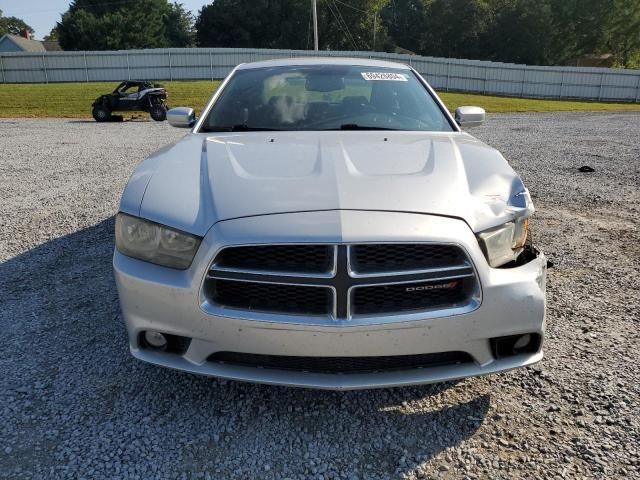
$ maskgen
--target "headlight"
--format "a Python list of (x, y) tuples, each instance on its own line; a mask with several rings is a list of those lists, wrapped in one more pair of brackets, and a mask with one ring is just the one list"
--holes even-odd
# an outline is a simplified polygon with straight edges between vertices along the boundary
[(528, 231), (528, 218), (522, 218), (515, 221), (481, 232), (478, 236), (480, 244), (490, 266), (494, 268), (505, 264), (516, 259), (519, 254), (521, 253), (527, 239)]
[(201, 238), (166, 227), (153, 222), (125, 214), (119, 213), (116, 218), (116, 248), (125, 255), (160, 265), (178, 269), (185, 269), (189, 267), (199, 246)]

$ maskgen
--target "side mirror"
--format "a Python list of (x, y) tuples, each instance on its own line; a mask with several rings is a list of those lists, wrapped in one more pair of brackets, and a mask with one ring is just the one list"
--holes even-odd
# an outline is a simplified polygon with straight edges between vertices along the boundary
[(195, 113), (193, 109), (188, 107), (176, 107), (168, 110), (167, 115), (167, 119), (170, 125), (179, 128), (190, 128), (194, 125), (196, 120)]
[(463, 106), (459, 107), (455, 110), (455, 119), (459, 126), (468, 128), (470, 127), (479, 126), (483, 124), (485, 120), (485, 109), (475, 106)]

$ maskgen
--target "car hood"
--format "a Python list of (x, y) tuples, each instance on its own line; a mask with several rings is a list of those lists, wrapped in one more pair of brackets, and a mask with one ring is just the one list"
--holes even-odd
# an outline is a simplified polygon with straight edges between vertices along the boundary
[(533, 209), (529, 196), (521, 181), (499, 152), (465, 133), (377, 132), (255, 132), (220, 134), (189, 134), (179, 141), (157, 152), (139, 166), (131, 177), (122, 199), (120, 210), (199, 235), (204, 235), (214, 223), (233, 218), (291, 212), (327, 210), (369, 210), (420, 213), (461, 218), (476, 232), (502, 223)]

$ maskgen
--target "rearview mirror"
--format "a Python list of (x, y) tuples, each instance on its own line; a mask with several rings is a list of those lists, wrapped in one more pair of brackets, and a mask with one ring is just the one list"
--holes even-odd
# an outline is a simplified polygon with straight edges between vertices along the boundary
[(196, 120), (195, 113), (193, 109), (188, 107), (177, 107), (170, 109), (167, 113), (167, 119), (170, 125), (179, 128), (191, 128), (195, 124)]
[(470, 127), (479, 126), (483, 124), (485, 120), (485, 109), (475, 106), (460, 106), (455, 111), (455, 119), (459, 126), (468, 128)]

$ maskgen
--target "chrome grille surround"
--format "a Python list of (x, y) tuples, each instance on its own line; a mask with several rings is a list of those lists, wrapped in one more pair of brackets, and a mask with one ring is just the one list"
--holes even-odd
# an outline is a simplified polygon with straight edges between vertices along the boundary
[[(332, 250), (330, 263), (324, 271), (312, 273), (303, 271), (297, 273), (292, 271), (291, 264), (284, 270), (258, 270), (233, 267), (227, 263), (223, 265), (217, 262), (228, 249), (264, 247), (266, 252), (270, 246), (285, 247), (315, 244), (304, 244), (230, 245), (220, 250), (208, 269), (202, 290), (202, 308), (206, 313), (226, 317), (273, 322), (328, 325), (351, 325), (408, 321), (469, 313), (478, 308), (481, 302), (480, 282), (469, 256), (460, 245), (437, 243), (379, 243), (371, 244), (364, 243), (350, 244), (330, 244), (326, 246)], [(236, 305), (226, 305), (224, 300), (216, 296), (216, 282), (248, 282), (258, 287), (262, 284), (328, 289), (331, 293), (331, 305), (322, 313), (318, 313), (314, 307), (307, 312), (248, 307), (243, 309)], [(455, 302), (433, 308), (423, 308), (411, 310), (357, 312), (354, 307), (354, 296), (363, 290), (372, 287), (407, 285), (407, 288), (418, 287), (414, 295), (419, 295), (420, 287), (427, 288), (430, 284), (436, 288), (454, 282), (465, 282), (464, 294)], [(444, 246), (459, 250), (460, 263), (402, 270), (384, 268), (377, 272), (367, 269), (353, 268), (351, 260), (359, 247), (373, 245), (428, 247)]]

